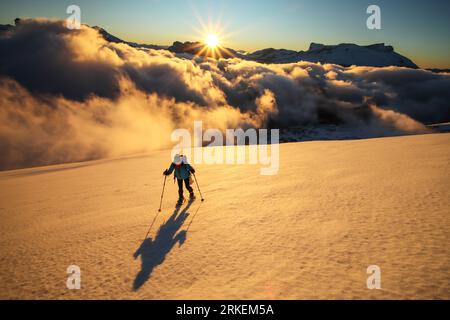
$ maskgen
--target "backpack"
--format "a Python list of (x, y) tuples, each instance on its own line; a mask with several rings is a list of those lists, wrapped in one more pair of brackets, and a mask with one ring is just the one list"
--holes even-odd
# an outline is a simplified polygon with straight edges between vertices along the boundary
[[(187, 165), (184, 161), (180, 166), (178, 169), (175, 165), (175, 170), (174, 170), (173, 174), (174, 184), (176, 181), (176, 170), (180, 170), (182, 167)], [(193, 180), (191, 171), (189, 169), (189, 176), (188, 181), (189, 179), (189, 183), (191, 186), (194, 182), (194, 180)]]

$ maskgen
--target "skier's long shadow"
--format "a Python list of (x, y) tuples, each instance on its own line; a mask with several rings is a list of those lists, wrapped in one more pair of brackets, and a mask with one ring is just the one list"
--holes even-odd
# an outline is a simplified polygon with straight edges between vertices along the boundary
[(141, 269), (134, 280), (133, 289), (135, 291), (139, 290), (149, 279), (155, 267), (163, 263), (167, 255), (179, 241), (179, 247), (183, 245), (186, 239), (186, 230), (178, 232), (186, 220), (189, 215), (188, 211), (194, 202), (189, 202), (183, 209), (179, 208), (175, 210), (170, 218), (162, 225), (160, 227), (154, 239), (150, 238), (145, 239), (133, 256), (136, 260), (140, 255), (141, 259)]

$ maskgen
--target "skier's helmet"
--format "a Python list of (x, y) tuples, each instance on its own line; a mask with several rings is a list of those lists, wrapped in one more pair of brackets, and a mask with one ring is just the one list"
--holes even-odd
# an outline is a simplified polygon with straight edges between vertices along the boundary
[(174, 164), (176, 165), (180, 165), (182, 163), (182, 159), (183, 160), (181, 155), (178, 154), (174, 156)]

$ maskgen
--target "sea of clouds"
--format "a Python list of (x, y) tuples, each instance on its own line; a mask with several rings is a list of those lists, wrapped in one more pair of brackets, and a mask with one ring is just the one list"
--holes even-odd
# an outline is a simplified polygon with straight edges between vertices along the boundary
[(239, 59), (215, 60), (177, 55), (165, 50), (137, 49), (124, 44), (106, 42), (95, 29), (85, 26), (78, 30), (67, 30), (64, 22), (44, 19), (24, 19), (11, 30), (0, 33), (0, 170), (119, 156), (153, 150), (171, 145), (170, 134), (176, 128), (192, 128), (194, 120), (203, 120), (203, 128), (285, 128), (334, 123), (349, 126), (374, 136), (424, 133), (429, 131), (424, 124), (450, 121), (450, 74), (403, 68), (344, 67), (336, 65), (301, 62), (289, 64), (267, 65)]

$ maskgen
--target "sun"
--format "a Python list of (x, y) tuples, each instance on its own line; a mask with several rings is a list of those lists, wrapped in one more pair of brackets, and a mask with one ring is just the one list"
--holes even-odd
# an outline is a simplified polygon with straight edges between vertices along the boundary
[(212, 34), (208, 34), (205, 40), (206, 45), (210, 48), (215, 48), (219, 46), (219, 40), (217, 36), (218, 35)]
[(198, 57), (203, 57), (217, 59), (226, 59), (235, 57), (234, 51), (226, 48), (225, 46), (231, 34), (226, 32), (227, 26), (222, 24), (220, 19), (213, 19), (213, 17), (208, 17), (207, 24), (193, 6), (193, 9), (198, 21), (198, 25), (191, 27), (196, 32), (193, 36), (196, 40), (193, 44), (193, 51), (196, 51), (195, 56)]

